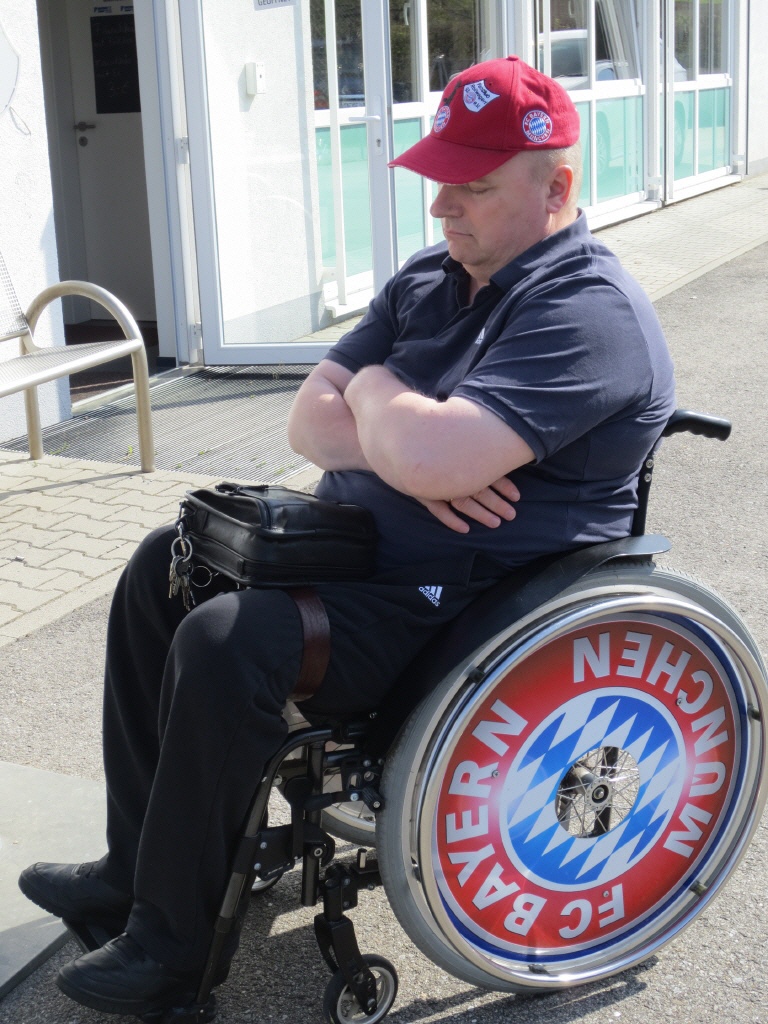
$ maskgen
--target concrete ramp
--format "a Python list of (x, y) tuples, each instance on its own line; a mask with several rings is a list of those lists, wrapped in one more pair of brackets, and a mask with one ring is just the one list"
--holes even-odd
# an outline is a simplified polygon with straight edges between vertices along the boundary
[(105, 853), (105, 801), (103, 784), (0, 761), (0, 998), (31, 973), (67, 940), (68, 933), (59, 920), (45, 913), (25, 898), (17, 887), (17, 878), (23, 868), (37, 860), (76, 862), (96, 859)]

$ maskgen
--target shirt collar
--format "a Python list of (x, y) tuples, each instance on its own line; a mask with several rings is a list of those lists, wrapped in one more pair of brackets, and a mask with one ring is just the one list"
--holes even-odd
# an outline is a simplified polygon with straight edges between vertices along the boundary
[[(575, 241), (586, 241), (591, 237), (584, 212), (581, 209), (575, 221), (537, 243), (491, 276), (491, 282), (506, 292), (526, 277), (542, 258), (556, 258), (559, 250), (569, 251)], [(446, 255), (442, 263), (442, 269), (446, 275), (463, 275), (467, 273), (462, 264), (455, 260), (450, 255)]]
[(578, 215), (573, 222), (532, 246), (492, 276), (491, 280), (506, 292), (525, 278), (543, 261), (556, 261), (560, 252), (564, 256), (573, 250), (573, 245), (580, 241), (585, 243), (592, 238), (584, 212), (580, 209)]
[[(447, 254), (442, 263), (442, 268), (446, 276), (453, 276), (458, 296), (461, 296), (461, 287), (468, 287), (469, 274), (461, 263)], [(492, 278), (489, 284), (480, 288), (471, 303), (466, 305), (473, 308), (477, 303), (486, 301), (490, 294), (498, 292), (499, 288), (507, 290)]]

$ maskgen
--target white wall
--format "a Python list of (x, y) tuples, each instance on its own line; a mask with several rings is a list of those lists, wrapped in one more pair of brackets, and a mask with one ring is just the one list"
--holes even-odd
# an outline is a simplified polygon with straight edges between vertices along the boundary
[[(19, 78), (11, 106), (0, 118), (0, 246), (22, 307), (26, 307), (38, 292), (58, 279), (58, 270), (41, 69), (36, 6), (31, 0), (2, 0), (0, 18), (5, 34), (20, 57)], [(43, 426), (70, 416), (69, 393), (66, 379), (40, 387), (38, 392)], [(14, 395), (0, 400), (0, 442), (26, 434), (22, 395)], [(61, 311), (56, 307), (53, 314), (42, 318), (36, 338), (42, 344), (64, 344)], [(0, 360), (18, 352), (17, 342), (5, 342), (0, 347)]]
[[(313, 87), (307, 1), (272, 9), (257, 9), (253, 0), (229, 0), (219, 4), (204, 4), (206, 64), (225, 344), (281, 343), (318, 327), (321, 304), (321, 266), (313, 126)], [(244, 67), (250, 61), (264, 64), (265, 93), (253, 96), (246, 95)]]
[(768, 4), (763, 0), (752, 0), (750, 7), (750, 19), (748, 32), (749, 48), (748, 135), (748, 173), (754, 174), (768, 173), (768, 63), (765, 58), (766, 50), (768, 46)]

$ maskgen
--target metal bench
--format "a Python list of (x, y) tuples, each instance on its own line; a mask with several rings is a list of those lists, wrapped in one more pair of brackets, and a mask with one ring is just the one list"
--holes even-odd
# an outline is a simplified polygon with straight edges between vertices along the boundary
[[(122, 302), (104, 288), (83, 281), (65, 281), (52, 285), (38, 294), (24, 314), (21, 308), (3, 259), (0, 253), (0, 344), (18, 338), (20, 343), (20, 354), (0, 363), (0, 398), (23, 391), (30, 453), (31, 459), (36, 460), (44, 456), (37, 390), (38, 385), (126, 356), (131, 355), (136, 399), (141, 468), (144, 473), (154, 470), (154, 448), (146, 351), (141, 333), (134, 318)], [(101, 305), (116, 321), (124, 336), (119, 340), (64, 346), (38, 346), (34, 340), (34, 331), (41, 314), (50, 303), (64, 296), (82, 296)]]

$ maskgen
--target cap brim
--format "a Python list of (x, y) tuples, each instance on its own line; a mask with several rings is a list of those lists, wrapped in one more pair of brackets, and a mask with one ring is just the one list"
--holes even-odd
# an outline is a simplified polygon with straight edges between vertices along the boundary
[(518, 151), (486, 149), (469, 147), (438, 138), (431, 134), (422, 139), (389, 163), (389, 167), (404, 167), (436, 182), (448, 184), (465, 184), (483, 177), (491, 172), (516, 155)]

